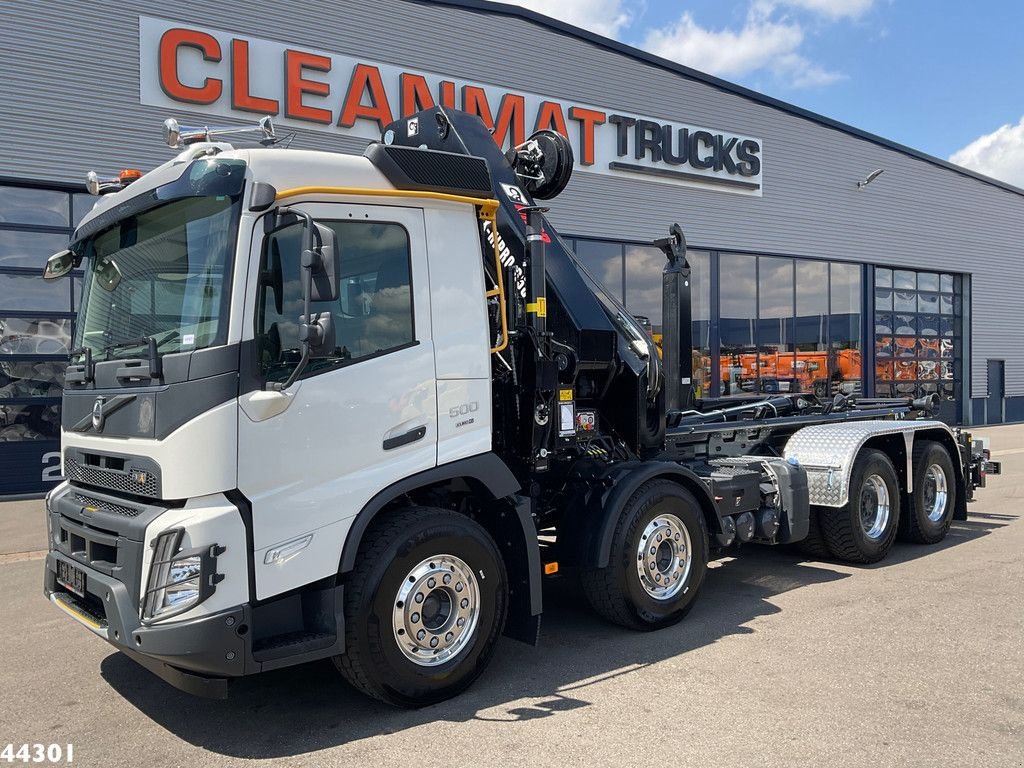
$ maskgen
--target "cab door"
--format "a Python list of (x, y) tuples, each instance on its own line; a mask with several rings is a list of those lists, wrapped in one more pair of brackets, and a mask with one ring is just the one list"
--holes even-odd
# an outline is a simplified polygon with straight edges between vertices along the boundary
[(267, 382), (286, 380), (299, 358), (298, 323), (302, 308), (299, 258), (302, 226), (298, 225), (262, 237), (262, 223), (256, 223), (250, 273), (259, 277), (247, 303), (247, 316), (254, 323), (252, 351), (241, 351), (251, 370), (252, 391), (240, 397), (238, 486), (252, 504), (257, 599), (262, 599), (336, 573), (351, 518), (378, 492), (397, 481), (437, 465), (437, 401), (423, 213), (420, 209), (367, 205), (312, 203), (295, 206), (336, 231), (341, 263), (340, 297), (333, 303), (314, 303), (312, 312), (331, 311), (336, 339), (330, 357), (311, 361), (301, 378), (281, 395), (266, 391)]

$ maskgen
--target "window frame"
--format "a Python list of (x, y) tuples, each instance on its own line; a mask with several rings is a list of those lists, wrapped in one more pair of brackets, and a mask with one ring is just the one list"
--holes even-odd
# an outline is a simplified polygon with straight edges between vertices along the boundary
[[(418, 346), (420, 342), (416, 320), (415, 284), (412, 245), (412, 235), (406, 225), (398, 221), (385, 219), (322, 217), (314, 217), (314, 221), (318, 224), (329, 226), (333, 223), (345, 224), (384, 225), (400, 227), (405, 236), (407, 246), (406, 251), (409, 279), (409, 312), (412, 338), (408, 342), (355, 358), (340, 358), (328, 357), (311, 359), (309, 364), (295, 381), (300, 381), (345, 368)], [(259, 358), (260, 321), (265, 304), (262, 293), (266, 289), (261, 279), (256, 283), (253, 318), (253, 351), (252, 355), (255, 374), (264, 387), (275, 379), (268, 378), (262, 368)], [(261, 234), (257, 270), (262, 273), (267, 248), (272, 237), (282, 230)], [(262, 223), (267, 220), (265, 215), (256, 221), (256, 232), (262, 232)], [(339, 271), (338, 280), (343, 281), (343, 273)], [(286, 375), (281, 381), (288, 380)]]

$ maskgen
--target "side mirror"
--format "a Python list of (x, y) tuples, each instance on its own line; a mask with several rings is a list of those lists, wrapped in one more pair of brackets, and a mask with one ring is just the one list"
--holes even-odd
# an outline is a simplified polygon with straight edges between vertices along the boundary
[(312, 302), (333, 302), (338, 300), (340, 293), (340, 255), (334, 230), (316, 223), (308, 213), (286, 208), (280, 210), (267, 222), (268, 232), (286, 225), (296, 217), (303, 221), (303, 249), (301, 255), (303, 294), (303, 313), (300, 319), (299, 339), (302, 349), (302, 357), (285, 382), (271, 384), (272, 388), (278, 391), (286, 390), (298, 379), (312, 358), (332, 356), (336, 346), (333, 319), (330, 312), (312, 313), (311, 308)]
[(310, 359), (333, 357), (336, 346), (336, 337), (333, 316), (329, 310), (312, 315), (308, 318), (300, 318), (299, 341), (308, 344)]
[[(314, 222), (313, 235), (314, 245), (313, 252), (309, 254), (312, 282), (311, 287), (311, 301), (322, 302), (332, 302), (338, 300), (340, 293), (340, 252), (338, 248), (336, 232), (331, 228)], [(303, 266), (307, 266), (307, 253), (303, 252)]]
[(63, 250), (49, 257), (43, 271), (43, 279), (48, 280), (57, 279), (66, 275), (74, 269), (80, 262), (76, 255), (71, 250)]

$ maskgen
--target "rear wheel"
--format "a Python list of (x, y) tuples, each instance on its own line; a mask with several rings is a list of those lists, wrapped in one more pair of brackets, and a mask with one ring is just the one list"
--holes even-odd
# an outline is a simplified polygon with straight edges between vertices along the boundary
[(956, 483), (953, 465), (948, 451), (941, 444), (931, 441), (923, 441), (915, 445), (913, 455), (914, 483), (910, 508), (900, 521), (900, 537), (907, 541), (926, 544), (934, 544), (945, 538), (952, 521), (956, 500)]
[(607, 567), (584, 569), (581, 574), (584, 593), (597, 613), (612, 622), (637, 630), (654, 630), (679, 622), (692, 607), (703, 581), (707, 566), (708, 544), (703, 514), (694, 497), (686, 490), (670, 480), (653, 480), (641, 486), (625, 504), (614, 532), (610, 562)]
[(809, 511), (809, 524), (807, 536), (803, 540), (796, 542), (795, 547), (802, 554), (819, 559), (826, 559), (830, 557), (831, 553), (825, 540), (822, 531), (819, 516), (823, 514), (829, 514), (832, 510), (825, 509), (823, 513), (820, 507), (812, 506)]
[(892, 545), (898, 529), (900, 513), (900, 484), (891, 460), (881, 451), (867, 450), (858, 456), (852, 473), (847, 504), (839, 509), (822, 508), (819, 517), (822, 535), (831, 554), (841, 560), (858, 563), (874, 563), (885, 557)]
[(471, 684), (484, 671), (505, 621), (507, 597), (507, 580), (502, 558), (489, 534), (478, 524), (463, 515), (440, 509), (416, 507), (396, 512), (368, 529), (360, 546), (356, 566), (345, 585), (346, 652), (333, 661), (349, 682), (366, 694), (398, 706), (419, 707), (453, 697)]

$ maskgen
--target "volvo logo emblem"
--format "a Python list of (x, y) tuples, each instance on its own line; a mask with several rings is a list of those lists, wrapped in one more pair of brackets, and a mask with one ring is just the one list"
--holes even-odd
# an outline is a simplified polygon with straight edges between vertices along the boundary
[(103, 397), (97, 397), (92, 410), (92, 425), (94, 430), (98, 432), (102, 431), (104, 423), (104, 405), (105, 401)]

